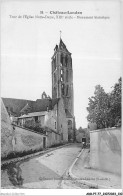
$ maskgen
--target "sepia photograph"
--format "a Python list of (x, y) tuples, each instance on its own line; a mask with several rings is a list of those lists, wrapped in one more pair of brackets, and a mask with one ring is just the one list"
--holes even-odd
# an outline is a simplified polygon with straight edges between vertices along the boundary
[(1, 190), (18, 189), (69, 189), (81, 191), (88, 190), (87, 195), (94, 189), (99, 189), (104, 191), (119, 190), (120, 195), (122, 187), (121, 184), (122, 159), (121, 126), (122, 122), (121, 113), (122, 73), (121, 34), (121, 8), (120, 0), (116, 1), (112, 0), (104, 1), (89, 0), (85, 1), (73, 0), (60, 1), (52, 0), (2, 0), (1, 3)]

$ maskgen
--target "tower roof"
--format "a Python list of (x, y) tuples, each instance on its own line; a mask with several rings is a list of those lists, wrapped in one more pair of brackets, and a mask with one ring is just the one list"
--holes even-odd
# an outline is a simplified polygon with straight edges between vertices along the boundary
[(51, 59), (53, 59), (55, 54), (59, 51), (61, 52), (68, 53), (70, 56), (71, 54), (68, 50), (66, 46), (60, 37), (60, 41), (58, 46), (57, 43), (54, 49), (54, 53)]
[(63, 50), (70, 53), (67, 48), (65, 44), (64, 43), (60, 37), (59, 48), (61, 50)]

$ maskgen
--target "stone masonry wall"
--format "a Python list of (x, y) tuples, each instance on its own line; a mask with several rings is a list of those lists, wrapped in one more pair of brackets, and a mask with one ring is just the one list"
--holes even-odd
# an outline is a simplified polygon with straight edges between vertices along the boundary
[(58, 104), (58, 129), (59, 133), (63, 133), (63, 140), (64, 144), (66, 142), (68, 142), (68, 127), (67, 122), (66, 115), (63, 102), (63, 99), (61, 98)]
[(48, 132), (47, 135), (48, 135), (47, 138), (47, 147), (51, 147), (52, 146), (60, 143), (60, 135), (55, 133), (56, 132)]
[(2, 99), (1, 102), (1, 157), (5, 157), (6, 156), (11, 152), (13, 151), (12, 141), (13, 135), (13, 131), (10, 120), (9, 116), (4, 105)]
[(27, 151), (32, 149), (33, 150), (41, 148), (43, 149), (43, 137), (47, 137), (44, 135), (43, 135), (29, 131), (29, 130), (22, 128), (18, 126), (14, 126), (15, 128), (14, 133), (14, 137), (13, 141), (14, 151), (18, 152), (23, 151)]
[(99, 170), (106, 171), (120, 175), (121, 175), (121, 128), (109, 128), (105, 129), (101, 129), (99, 130), (90, 131), (90, 165), (92, 168), (99, 169)]

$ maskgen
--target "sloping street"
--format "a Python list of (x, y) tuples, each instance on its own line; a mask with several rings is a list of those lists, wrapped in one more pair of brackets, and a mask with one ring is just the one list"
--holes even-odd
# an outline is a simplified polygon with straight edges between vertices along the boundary
[[(1, 184), (2, 188), (20, 188), (24, 189), (28, 188), (28, 189), (32, 188), (41, 189), (54, 189), (59, 188), (57, 189), (68, 188), (79, 188), (81, 187), (73, 180), (72, 181), (68, 175), (67, 177), (67, 172), (69, 168), (81, 150), (81, 144), (73, 144), (68, 146), (52, 151), (41, 156), (38, 156), (22, 162), (18, 162), (15, 164), (10, 165), (2, 170), (1, 175), (2, 175), (2, 179)], [(84, 188), (88, 188), (85, 186), (80, 188)]]

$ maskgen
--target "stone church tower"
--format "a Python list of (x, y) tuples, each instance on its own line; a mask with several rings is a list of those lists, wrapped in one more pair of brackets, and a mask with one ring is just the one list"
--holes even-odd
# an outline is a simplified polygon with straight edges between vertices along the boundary
[[(74, 124), (74, 109), (73, 90), (73, 74), (72, 63), (72, 59), (71, 54), (66, 47), (61, 38), (60, 37), (60, 42), (58, 46), (57, 44), (54, 50), (54, 54), (52, 57), (52, 98), (61, 98), (62, 96), (64, 103), (64, 107), (66, 114), (66, 115), (68, 122), (68, 128), (69, 126), (71, 130), (73, 130)], [(74, 136), (69, 136), (72, 137)]]

